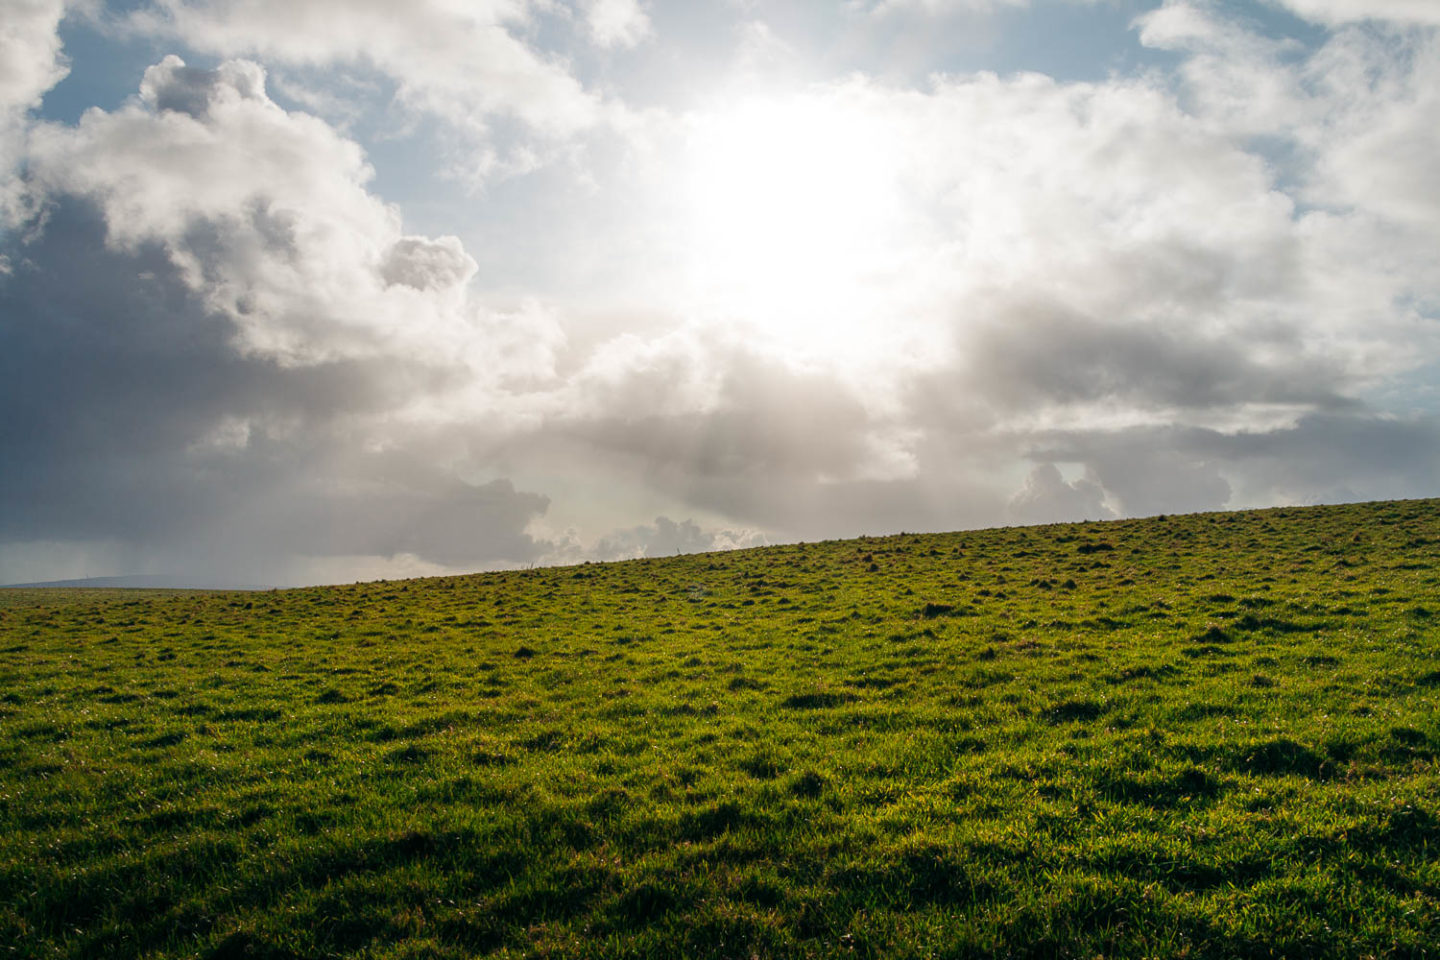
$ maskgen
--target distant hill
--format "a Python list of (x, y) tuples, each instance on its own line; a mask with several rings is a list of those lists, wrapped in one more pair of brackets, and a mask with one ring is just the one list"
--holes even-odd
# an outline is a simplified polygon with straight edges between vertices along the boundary
[(214, 580), (199, 579), (167, 574), (112, 576), (0, 585), (0, 589), (44, 589), (48, 588), (111, 589), (172, 589), (237, 590), (265, 590), (271, 587), (252, 585), (237, 585)]

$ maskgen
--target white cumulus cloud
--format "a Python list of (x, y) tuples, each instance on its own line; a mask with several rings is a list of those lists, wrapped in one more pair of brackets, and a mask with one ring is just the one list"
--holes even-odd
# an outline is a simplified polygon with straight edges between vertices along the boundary
[[(154, 0), (128, 18), (132, 30), (151, 35), (172, 36), (198, 50), (224, 57), (252, 57), (274, 66), (375, 69), (396, 82), (398, 100), (411, 110), (439, 118), (467, 137), (469, 155), (457, 162), (476, 178), (535, 163), (533, 146), (526, 144), (507, 150), (491, 127), (498, 118), (518, 121), (539, 144), (566, 140), (603, 122), (609, 107), (577, 80), (563, 60), (534, 48), (522, 34), (539, 4), (523, 0), (419, 0), (399, 6), (379, 0)], [(638, 19), (602, 11), (601, 24), (610, 43), (636, 35)]]
[(1321, 23), (1336, 24), (1367, 20), (1389, 20), (1401, 23), (1440, 25), (1440, 5), (1430, 0), (1279, 0), (1280, 3), (1299, 15)]
[(653, 28), (648, 15), (639, 0), (587, 0), (585, 7), (585, 19), (594, 43), (603, 48), (623, 48), (634, 47), (651, 35)]
[(398, 211), (368, 191), (371, 170), (361, 149), (316, 117), (284, 111), (266, 96), (264, 70), (250, 61), (227, 61), (212, 71), (193, 69), (172, 55), (147, 71), (137, 100), (111, 113), (91, 110), (74, 127), (47, 125), (36, 129), (30, 160), (35, 186), (52, 193), (89, 198), (102, 210), (111, 245), (132, 251), (147, 243), (161, 245), (190, 285), (210, 307), (233, 320), (245, 350), (290, 364), (385, 355), (496, 368), (494, 328), (507, 322), (482, 313), (470, 299), (467, 285), (477, 267), (457, 239), (406, 236)]
[(65, 0), (3, 0), (0, 4), (0, 229), (21, 216), (24, 194), (15, 172), (23, 155), (28, 113), (40, 104), (41, 97), (66, 76), (69, 69), (58, 34), (58, 27), (65, 14)]

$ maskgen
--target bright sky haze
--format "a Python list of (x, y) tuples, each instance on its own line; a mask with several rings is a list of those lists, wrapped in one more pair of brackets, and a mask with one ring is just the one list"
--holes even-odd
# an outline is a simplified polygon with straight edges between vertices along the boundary
[(0, 582), (161, 573), (211, 583), (279, 585), (445, 573), (883, 533), (1440, 494), (1440, 3), (1426, 0), (727, 0), (707, 4), (638, 0), (0, 0), (0, 571)]

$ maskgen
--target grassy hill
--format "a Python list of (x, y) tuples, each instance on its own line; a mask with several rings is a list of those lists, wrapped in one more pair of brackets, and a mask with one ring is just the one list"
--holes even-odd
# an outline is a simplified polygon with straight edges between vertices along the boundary
[(600, 565), (254, 594), (20, 590), (0, 592), (0, 955), (39, 957), (783, 957), (1150, 956), (1435, 957), (1440, 926), (1440, 501), (1415, 501), (879, 538)]

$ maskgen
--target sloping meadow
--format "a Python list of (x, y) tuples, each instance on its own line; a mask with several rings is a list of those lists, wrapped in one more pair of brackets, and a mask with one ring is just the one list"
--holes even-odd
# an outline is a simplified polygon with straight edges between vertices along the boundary
[(1440, 931), (1440, 501), (1413, 501), (865, 539), (621, 563), (277, 592), (0, 591), (0, 951), (15, 957), (407, 957), (1434, 956)]

